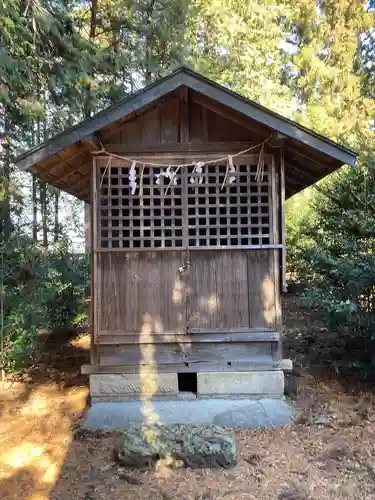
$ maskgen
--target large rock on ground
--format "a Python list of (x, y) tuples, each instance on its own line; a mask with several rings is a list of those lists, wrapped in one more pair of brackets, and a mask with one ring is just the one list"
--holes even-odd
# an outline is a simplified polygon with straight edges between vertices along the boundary
[(236, 442), (234, 434), (217, 426), (209, 425), (197, 425), (173, 424), (164, 426), (158, 425), (149, 426), (140, 424), (134, 424), (124, 429), (121, 437), (116, 447), (116, 456), (123, 465), (140, 468), (149, 468), (159, 460), (164, 460), (172, 467), (215, 468), (222, 467), (226, 468), (233, 467), (237, 462)]

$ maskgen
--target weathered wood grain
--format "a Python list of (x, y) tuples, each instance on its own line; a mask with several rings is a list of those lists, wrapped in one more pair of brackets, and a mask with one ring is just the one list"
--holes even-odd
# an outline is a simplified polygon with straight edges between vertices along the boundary
[(160, 140), (161, 144), (178, 143), (178, 130), (177, 126), (178, 122), (178, 99), (169, 99), (161, 104), (159, 108), (160, 116)]
[(159, 344), (180, 343), (192, 344), (193, 343), (217, 343), (240, 342), (278, 342), (280, 338), (279, 332), (258, 331), (257, 333), (253, 332), (240, 332), (230, 331), (225, 333), (222, 331), (218, 333), (213, 329), (210, 333), (174, 334), (170, 333), (166, 334), (154, 334), (147, 335), (137, 334), (133, 332), (99, 332), (97, 343), (102, 344), (146, 344), (155, 343)]
[(119, 365), (123, 364), (128, 365), (151, 364), (153, 365), (186, 363), (191, 364), (199, 363), (218, 362), (231, 363), (240, 362), (244, 363), (272, 361), (271, 344), (265, 342), (263, 343), (243, 343), (219, 344), (170, 344), (166, 345), (160, 344), (130, 345), (99, 345), (100, 366), (113, 365)]
[(189, 90), (186, 86), (180, 88), (179, 111), (179, 120), (178, 124), (179, 128), (179, 143), (188, 143), (190, 139), (190, 128), (189, 115), (190, 101)]
[(286, 234), (285, 211), (285, 167), (284, 148), (281, 148), (280, 151), (280, 222), (281, 242), (282, 246), (281, 269), (281, 275), (282, 291), (285, 292), (287, 291), (286, 276)]
[(270, 328), (275, 328), (275, 286), (273, 268), (272, 250), (261, 250), (257, 251), (247, 251), (248, 267), (247, 271), (248, 275), (248, 299), (250, 318), (249, 322), (251, 327)]
[(182, 275), (177, 271), (184, 261), (184, 252), (173, 251), (175, 252), (158, 252), (130, 253), (116, 252), (98, 254), (101, 271), (101, 279), (97, 286), (100, 291), (100, 296), (103, 301), (100, 322), (100, 330), (115, 331), (122, 330), (147, 334), (156, 334), (170, 331), (183, 333), (186, 328), (186, 316), (185, 287)]
[(188, 373), (211, 372), (230, 372), (243, 371), (247, 372), (252, 371), (267, 371), (284, 369), (284, 360), (279, 362), (271, 360), (267, 362), (261, 361), (257, 361), (249, 363), (228, 363), (222, 362), (194, 363), (190, 365), (188, 363), (166, 364), (160, 364), (156, 366), (144, 365), (112, 365), (100, 366), (99, 364), (93, 365), (83, 365), (80, 371), (84, 374), (106, 373), (110, 374), (115, 373), (121, 374), (128, 373), (140, 373), (144, 374), (151, 373)]
[[(246, 130), (249, 137), (249, 130), (251, 133), (251, 137), (254, 138), (263, 136), (267, 137), (271, 131), (268, 128), (263, 126), (258, 123), (249, 120), (245, 118), (239, 113), (234, 111), (227, 107), (223, 106), (219, 103), (214, 101), (195, 92), (192, 92), (192, 100), (198, 109), (206, 110), (210, 110), (214, 113), (223, 117), (233, 125), (234, 123), (240, 126), (240, 129), (244, 134)], [(234, 131), (238, 133), (238, 127)]]
[[(99, 249), (95, 249), (94, 252), (99, 253), (126, 253), (139, 252), (139, 248), (101, 248)], [(225, 251), (234, 250), (244, 250), (244, 247), (240, 245), (216, 245), (209, 245), (204, 247), (205, 250), (221, 250)], [(282, 249), (282, 244), (272, 245), (268, 245), (250, 245), (246, 246), (245, 250), (257, 250)], [(155, 252), (163, 252), (176, 251), (175, 248), (162, 247), (160, 248), (153, 248), (152, 251)], [(202, 247), (194, 247), (189, 249), (191, 253), (202, 251)]]

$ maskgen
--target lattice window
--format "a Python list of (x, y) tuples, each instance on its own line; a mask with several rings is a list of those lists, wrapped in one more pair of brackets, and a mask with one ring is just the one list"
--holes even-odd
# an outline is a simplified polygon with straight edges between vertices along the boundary
[(226, 179), (226, 163), (220, 164), (204, 165), (201, 173), (197, 173), (193, 167), (182, 167), (177, 173), (171, 185), (165, 168), (144, 166), (141, 185), (141, 167), (137, 167), (136, 188), (134, 194), (131, 193), (131, 182), (129, 178), (129, 167), (111, 167), (106, 170), (104, 166), (98, 169), (98, 224), (99, 246), (103, 248), (151, 249), (158, 248), (235, 247), (257, 245), (267, 245), (274, 242), (270, 240), (270, 169), (265, 165), (262, 178), (256, 181), (256, 165), (249, 165), (244, 162), (235, 164), (235, 171), (229, 172)]
[[(225, 184), (226, 164), (213, 164), (204, 167), (201, 178), (188, 185), (187, 209), (188, 213), (188, 246), (193, 247), (266, 245), (270, 243), (269, 190), (269, 182), (267, 165), (264, 169), (263, 178), (257, 182), (255, 180), (256, 166), (243, 164), (237, 164), (235, 172), (229, 172)], [(189, 167), (189, 178), (193, 176), (192, 168)]]
[[(140, 168), (137, 169), (137, 190), (132, 196), (129, 180), (129, 167), (111, 167), (104, 176), (105, 168), (100, 169), (102, 184), (99, 194), (100, 212), (100, 238), (101, 246), (105, 248), (174, 248), (183, 247), (183, 240), (182, 227), (183, 223), (181, 175), (177, 174), (173, 183), (165, 194), (169, 182), (168, 178), (160, 175), (165, 169), (150, 167), (144, 167), (142, 178), (142, 186), (140, 186)], [(142, 197), (139, 190), (142, 189)]]

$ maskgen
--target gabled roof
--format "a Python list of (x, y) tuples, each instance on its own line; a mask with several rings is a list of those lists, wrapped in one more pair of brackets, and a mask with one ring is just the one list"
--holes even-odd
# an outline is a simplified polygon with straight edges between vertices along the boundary
[[(137, 92), (126, 97), (116, 104), (55, 136), (44, 143), (18, 156), (14, 161), (21, 169), (34, 171), (37, 176), (41, 169), (37, 166), (45, 164), (47, 159), (59, 154), (78, 143), (80, 147), (88, 144), (92, 144), (90, 136), (129, 114), (136, 112), (145, 106), (183, 86), (188, 88), (242, 115), (250, 120), (255, 121), (280, 134), (294, 143), (299, 143), (314, 151), (318, 152), (328, 158), (331, 165), (321, 172), (316, 180), (344, 164), (354, 165), (356, 158), (356, 153), (351, 150), (332, 141), (303, 126), (288, 119), (220, 85), (185, 66), (181, 66), (174, 72)], [(306, 187), (316, 181), (310, 177), (301, 188)], [(70, 185), (65, 189), (83, 198)], [(48, 174), (46, 180), (53, 183), (53, 178), (48, 180)], [(87, 146), (86, 152), (90, 151)]]

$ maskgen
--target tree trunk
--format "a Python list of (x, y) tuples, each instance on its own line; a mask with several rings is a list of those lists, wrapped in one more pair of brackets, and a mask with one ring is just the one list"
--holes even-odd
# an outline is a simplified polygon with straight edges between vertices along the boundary
[[(37, 216), (38, 212), (37, 197), (37, 177), (32, 173), (32, 238), (34, 243), (36, 243), (38, 239), (38, 225)], [(32, 142), (31, 144), (33, 148), (36, 145), (35, 128), (33, 123), (32, 138)], [(38, 131), (39, 134), (39, 128)], [(39, 141), (39, 136), (38, 139)]]
[(90, 27), (90, 31), (89, 35), (91, 39), (95, 38), (96, 33), (97, 19), (98, 4), (98, 0), (92, 0), (91, 3), (91, 16)]
[(9, 126), (9, 122), (6, 117), (4, 127), (4, 134), (2, 144), (4, 153), (3, 160), (2, 192), (3, 199), (1, 203), (2, 235), (2, 239), (5, 243), (9, 240), (11, 229), (10, 206), (9, 196), (10, 182), (10, 174), (11, 170), (10, 165), (10, 145)]
[(151, 67), (152, 63), (152, 57), (153, 53), (152, 48), (152, 39), (153, 35), (152, 24), (152, 19), (155, 2), (155, 0), (151, 0), (147, 10), (146, 11), (145, 41), (146, 45), (145, 50), (145, 83), (149, 85), (152, 81), (152, 71)]
[(37, 203), (37, 179), (35, 175), (32, 175), (32, 209), (33, 213), (32, 222), (32, 227), (33, 241), (36, 243), (38, 239), (38, 231), (37, 214), (38, 210)]
[[(99, 0), (91, 0), (91, 15), (90, 24), (89, 37), (92, 42), (95, 38), (96, 34), (97, 20), (97, 16), (99, 4)], [(90, 94), (90, 88), (88, 88), (86, 97), (84, 103), (84, 107), (83, 111), (84, 113), (84, 118), (90, 117), (93, 111), (93, 109)], [(92, 73), (90, 76), (93, 77)]]
[(54, 203), (54, 240), (55, 244), (58, 240), (60, 231), (59, 230), (59, 208), (60, 190), (56, 188), (55, 190)]
[(47, 190), (46, 185), (44, 182), (40, 182), (40, 203), (41, 207), (42, 227), (42, 243), (44, 247), (48, 247), (48, 235), (47, 212)]

